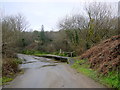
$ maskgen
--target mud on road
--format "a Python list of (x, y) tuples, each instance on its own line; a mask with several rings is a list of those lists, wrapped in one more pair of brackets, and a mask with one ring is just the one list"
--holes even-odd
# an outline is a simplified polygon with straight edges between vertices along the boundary
[(62, 63), (55, 61), (51, 59), (40, 57), (32, 56), (30, 55), (18, 54), (18, 57), (25, 60), (24, 62), (25, 63), (20, 65), (20, 68), (25, 70), (24, 74), (20, 75), (19, 75), (8, 85), (4, 86), (4, 88), (106, 88), (93, 80), (79, 73), (78, 73), (74, 70), (67, 64), (66, 63)]

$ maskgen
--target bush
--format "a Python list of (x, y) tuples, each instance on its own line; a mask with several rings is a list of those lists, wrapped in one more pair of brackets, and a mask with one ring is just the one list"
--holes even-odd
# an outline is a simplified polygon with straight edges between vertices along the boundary
[(22, 61), (14, 58), (5, 58), (3, 59), (2, 68), (2, 75), (5, 76), (10, 76), (18, 72), (19, 70), (18, 65), (22, 63)]

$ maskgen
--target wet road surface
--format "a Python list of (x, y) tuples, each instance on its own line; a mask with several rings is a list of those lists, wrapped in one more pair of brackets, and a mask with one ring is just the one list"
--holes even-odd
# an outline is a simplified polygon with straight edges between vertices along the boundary
[(24, 63), (25, 64), (20, 65), (20, 68), (24, 69), (24, 74), (21, 74), (16, 77), (9, 85), (5, 86), (5, 88), (106, 88), (93, 80), (79, 73), (78, 73), (74, 70), (67, 64), (66, 63), (62, 63), (55, 61), (54, 60), (41, 57), (32, 56), (30, 55), (18, 54), (18, 57), (25, 60)]

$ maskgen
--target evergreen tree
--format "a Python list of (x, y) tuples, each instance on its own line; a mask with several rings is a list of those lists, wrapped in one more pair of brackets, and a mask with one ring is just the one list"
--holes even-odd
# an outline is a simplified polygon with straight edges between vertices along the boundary
[(45, 44), (46, 39), (44, 30), (44, 26), (42, 25), (41, 27), (40, 38), (43, 44), (44, 42)]

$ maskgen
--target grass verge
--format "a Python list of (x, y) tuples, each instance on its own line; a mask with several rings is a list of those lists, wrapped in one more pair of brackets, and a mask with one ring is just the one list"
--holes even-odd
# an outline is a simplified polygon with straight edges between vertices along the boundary
[(89, 77), (102, 84), (110, 88), (116, 88), (120, 90), (119, 79), (117, 71), (110, 72), (105, 76), (104, 76), (96, 71), (89, 68), (90, 66), (87, 62), (87, 60), (76, 60), (74, 64), (73, 63), (72, 68), (76, 69), (77, 71)]
[(13, 78), (9, 77), (4, 77), (0, 78), (2, 79), (2, 85), (8, 84), (6, 83), (9, 82), (13, 80)]
[(15, 77), (19, 74), (23, 74), (24, 72), (25, 71), (21, 70), (20, 71), (16, 73), (11, 75), (12, 76), (4, 76), (0, 78), (0, 87), (1, 85), (5, 85), (9, 84), (10, 81), (11, 83), (12, 79), (13, 81)]

